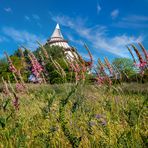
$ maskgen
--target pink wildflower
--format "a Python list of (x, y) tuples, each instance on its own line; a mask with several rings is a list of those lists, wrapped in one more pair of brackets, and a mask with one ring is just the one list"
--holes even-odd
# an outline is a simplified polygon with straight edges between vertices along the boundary
[(132, 46), (138, 57), (140, 63), (143, 63), (144, 61), (140, 53), (137, 48), (133, 45)]
[(87, 71), (87, 67), (86, 67), (85, 63), (82, 63), (82, 67), (81, 68), (82, 72), (86, 72)]
[(104, 77), (101, 77), (99, 74), (96, 79), (97, 79), (97, 83), (98, 85), (102, 85), (104, 82)]
[(18, 92), (23, 91), (24, 91), (24, 86), (22, 84), (18, 83), (16, 83), (16, 89)]
[(76, 71), (75, 76), (76, 82), (80, 80), (80, 78), (77, 72)]
[(146, 61), (148, 62), (148, 52), (147, 51), (141, 43), (138, 43), (142, 50), (145, 56)]
[(80, 67), (78, 63), (75, 63), (75, 68), (77, 72), (80, 72)]
[(13, 73), (17, 73), (17, 70), (13, 64), (10, 58), (6, 52), (3, 53), (7, 56), (6, 57), (9, 65), (9, 70)]
[(105, 58), (105, 62), (107, 67), (108, 68), (111, 75), (113, 74), (113, 70), (112, 67), (107, 58)]
[[(137, 64), (134, 63), (136, 66), (140, 68), (142, 74), (143, 72), (144, 74), (144, 71), (147, 67), (147, 63), (142, 57), (137, 48), (133, 45), (132, 46), (137, 55), (139, 59), (139, 62), (141, 63)], [(140, 43), (140, 45), (141, 45), (141, 44)], [(142, 48), (142, 47), (141, 46), (141, 48)]]
[(42, 66), (40, 64), (37, 60), (33, 53), (31, 55), (30, 53), (30, 58), (32, 66), (32, 73), (38, 78), (39, 78), (41, 73), (43, 70)]

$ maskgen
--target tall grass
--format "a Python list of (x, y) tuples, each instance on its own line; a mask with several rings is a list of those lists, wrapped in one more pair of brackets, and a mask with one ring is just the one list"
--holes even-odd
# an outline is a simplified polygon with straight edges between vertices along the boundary
[(138, 147), (146, 147), (147, 143), (147, 108), (148, 94), (141, 94), (140, 92), (136, 94), (130, 93), (126, 93), (119, 87), (117, 91), (113, 88), (109, 89), (105, 87), (100, 87), (92, 85), (78, 85), (76, 89), (70, 83), (64, 86), (62, 85), (37, 85), (28, 86), (30, 89), (28, 94), (24, 94), (19, 93), (19, 110), (15, 110), (12, 105), (12, 99), (1, 97), (1, 111), (0, 109), (1, 116), (0, 120), (1, 126), (0, 138), (1, 143), (0, 147), (79, 147)]
[[(148, 93), (146, 84), (113, 84), (111, 79), (105, 69), (107, 68), (116, 80), (116, 75), (115, 70), (109, 62), (107, 58), (105, 58), (106, 66), (99, 60), (99, 68), (95, 79), (95, 83), (91, 84), (87, 82), (87, 78), (88, 72), (85, 63), (82, 59), (70, 62), (65, 59), (65, 63), (69, 66), (75, 77), (75, 81), (68, 82), (66, 78), (66, 73), (59, 63), (51, 57), (46, 55), (54, 65), (57, 71), (65, 83), (52, 85), (48, 84), (45, 79), (42, 84), (25, 84), (19, 71), (14, 66), (10, 58), (6, 55), (10, 64), (10, 68), (17, 82), (13, 84), (8, 80), (3, 80), (3, 84), (0, 88), (0, 147), (45, 147), (51, 147), (55, 148), (59, 147), (70, 148), (83, 147), (87, 148), (94, 147), (122, 147), (129, 147), (140, 148), (147, 147), (148, 143), (147, 139), (148, 133), (147, 117)], [(32, 72), (38, 77), (43, 77), (42, 71), (44, 70), (33, 54), (30, 52), (30, 58), (32, 62)], [(86, 47), (90, 57), (89, 68), (92, 68), (92, 57), (87, 45)], [(140, 65), (142, 71), (147, 68), (144, 61), (144, 65)], [(141, 56), (134, 45), (134, 49), (140, 58), (142, 64)]]

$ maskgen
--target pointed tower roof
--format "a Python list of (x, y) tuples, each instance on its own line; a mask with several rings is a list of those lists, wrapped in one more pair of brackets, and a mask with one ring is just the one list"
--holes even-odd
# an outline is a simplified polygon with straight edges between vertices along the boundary
[(63, 40), (63, 36), (61, 32), (59, 24), (57, 24), (53, 33), (51, 37), (52, 38), (62, 38)]
[(55, 45), (53, 46), (59, 46), (64, 48), (65, 49), (72, 48), (67, 44), (69, 43), (65, 40), (64, 39), (62, 34), (61, 31), (59, 24), (57, 24), (54, 30), (54, 31), (51, 36), (50, 39), (47, 40), (47, 44), (51, 45), (51, 46)]

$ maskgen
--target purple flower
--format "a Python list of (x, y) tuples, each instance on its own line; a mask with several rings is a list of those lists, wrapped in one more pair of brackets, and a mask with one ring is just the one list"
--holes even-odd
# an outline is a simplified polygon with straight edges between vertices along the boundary
[(94, 117), (98, 119), (102, 118), (102, 115), (101, 114), (98, 114)]
[(106, 126), (107, 124), (106, 120), (102, 120), (101, 123), (101, 125)]

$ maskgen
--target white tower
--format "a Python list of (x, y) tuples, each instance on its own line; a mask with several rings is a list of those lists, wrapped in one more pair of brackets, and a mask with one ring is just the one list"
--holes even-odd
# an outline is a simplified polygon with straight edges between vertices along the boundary
[(70, 45), (69, 47), (68, 41), (64, 39), (62, 34), (61, 31), (59, 24), (57, 24), (54, 31), (51, 36), (47, 41), (47, 45), (48, 44), (51, 46), (58, 46), (63, 48), (64, 49), (64, 53), (65, 53), (67, 58), (71, 60), (74, 58), (74, 54), (77, 58), (78, 57), (75, 51), (74, 52), (74, 47), (73, 49)]

